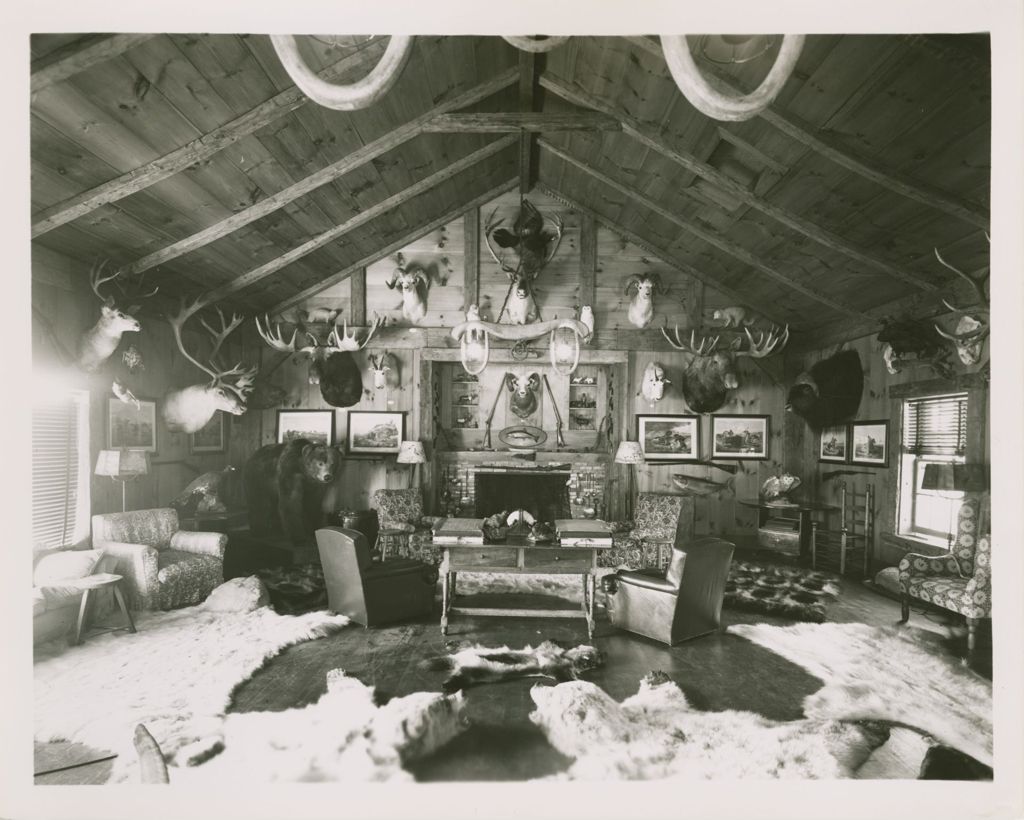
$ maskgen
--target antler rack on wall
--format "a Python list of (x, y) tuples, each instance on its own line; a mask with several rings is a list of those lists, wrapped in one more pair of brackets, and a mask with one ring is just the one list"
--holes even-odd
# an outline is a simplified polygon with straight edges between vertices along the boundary
[[(547, 321), (524, 325), (511, 325), (475, 320), (466, 321), (454, 327), (451, 332), (452, 337), (460, 342), (461, 360), (466, 371), (472, 375), (478, 375), (486, 367), (489, 354), (489, 336), (511, 341), (528, 341), (550, 333), (550, 349), (552, 365), (557, 372), (567, 375), (575, 370), (579, 360), (580, 343), (590, 341), (591, 330), (577, 319), (553, 319)], [(561, 330), (569, 333), (558, 334)]]

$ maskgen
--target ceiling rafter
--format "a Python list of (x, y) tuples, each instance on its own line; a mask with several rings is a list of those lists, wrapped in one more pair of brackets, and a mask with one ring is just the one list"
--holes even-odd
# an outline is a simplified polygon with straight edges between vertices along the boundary
[(791, 277), (765, 264), (744, 248), (680, 218), (675, 214), (629, 187), (595, 170), (582, 161), (562, 150), (544, 138), (538, 141), (542, 150), (546, 150), (598, 181), (610, 187), (704, 242), (713, 246), (743, 263), (754, 268), (785, 287), (847, 316), (865, 319), (870, 318), (867, 314), (852, 308), (795, 280)]
[[(884, 164), (876, 158), (868, 158), (856, 153), (836, 140), (822, 135), (818, 129), (791, 113), (781, 113), (777, 107), (769, 106), (756, 115), (804, 146), (841, 166), (898, 194), (958, 218), (976, 227), (988, 230), (990, 221), (989, 209), (922, 182)], [(624, 38), (651, 55), (665, 60), (660, 45), (647, 36), (629, 36)], [(707, 75), (709, 82), (732, 94), (741, 92), (725, 75), (716, 69), (710, 69)]]
[(126, 275), (138, 274), (207, 245), (281, 208), (316, 189), (360, 167), (423, 133), (427, 124), (438, 115), (473, 104), (514, 83), (519, 75), (515, 69), (510, 69), (472, 88), (345, 156), (340, 160), (317, 171), (274, 194), (198, 232), (162, 248), (123, 267), (122, 272)]
[[(539, 73), (544, 61), (543, 55), (521, 50), (519, 54), (519, 108), (521, 112), (532, 112), (536, 110), (538, 100), (537, 83)], [(520, 134), (519, 149), (520, 195), (525, 196), (531, 191), (536, 180), (536, 168), (533, 158), (536, 141), (534, 134), (524, 130)]]
[(494, 141), (361, 212), (355, 216), (317, 235), (296, 247), (252, 270), (240, 275), (211, 291), (206, 297), (211, 305), (275, 273), (295, 261), (340, 238), (345, 234), (408, 200), (428, 190), (517, 142), (517, 137), (513, 135)]
[(137, 33), (133, 34), (125, 33), (108, 36), (98, 40), (90, 37), (73, 43), (33, 62), (31, 69), (30, 92), (34, 94), (71, 77), (97, 64), (114, 58), (158, 35)]
[(576, 131), (620, 131), (623, 127), (617, 118), (593, 111), (577, 113), (511, 112), (483, 113), (463, 113), (441, 114), (434, 117), (424, 126), (424, 131), (430, 133), (502, 133)]
[(666, 158), (724, 190), (750, 207), (823, 246), (910, 284), (923, 291), (938, 292), (939, 286), (922, 279), (924, 274), (906, 271), (888, 261), (874, 255), (834, 233), (786, 209), (770, 203), (715, 168), (687, 152), (670, 146), (663, 130), (649, 127), (624, 112), (617, 111), (600, 99), (578, 88), (570, 88), (545, 74), (540, 80), (541, 86), (567, 101), (618, 118), (626, 134)]

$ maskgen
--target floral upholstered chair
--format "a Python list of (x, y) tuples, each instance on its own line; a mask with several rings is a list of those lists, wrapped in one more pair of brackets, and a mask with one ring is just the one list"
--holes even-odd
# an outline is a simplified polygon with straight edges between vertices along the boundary
[(164, 610), (197, 604), (205, 600), (211, 591), (223, 582), (223, 559), (228, 537), (223, 533), (180, 531), (177, 511), (171, 508), (162, 508), (92, 516), (92, 534), (93, 546), (116, 558), (116, 567), (112, 571), (122, 576), (131, 609)]
[(424, 516), (422, 496), (419, 488), (409, 489), (381, 489), (374, 492), (373, 501), (379, 517), (379, 532), (376, 546), (380, 551), (381, 560), (386, 560), (389, 554), (393, 557), (399, 557), (436, 562), (440, 560), (436, 550), (430, 544), (431, 539), (430, 526), (433, 520)]
[(910, 599), (914, 598), (965, 615), (968, 629), (968, 653), (974, 650), (978, 619), (991, 617), (991, 536), (987, 533), (982, 534), (979, 519), (983, 506), (978, 498), (969, 498), (960, 507), (956, 541), (949, 555), (935, 556), (920, 554), (907, 554), (900, 561), (898, 570), (902, 597), (902, 624), (910, 618)]
[(602, 551), (599, 557), (599, 563), (604, 566), (636, 570), (646, 568), (664, 569), (668, 564), (674, 546), (680, 537), (687, 543), (692, 537), (693, 503), (692, 498), (676, 494), (640, 493), (637, 499), (635, 519), (629, 532), (614, 535), (612, 550)]

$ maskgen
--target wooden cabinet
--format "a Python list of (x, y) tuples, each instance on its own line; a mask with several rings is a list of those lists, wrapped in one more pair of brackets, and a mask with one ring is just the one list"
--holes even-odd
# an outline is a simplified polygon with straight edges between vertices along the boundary
[(777, 552), (794, 557), (811, 560), (813, 550), (814, 528), (819, 525), (824, 515), (836, 509), (831, 505), (815, 503), (796, 503), (784, 506), (754, 501), (739, 501), (742, 505), (758, 509), (757, 543), (759, 548)]
[(606, 391), (604, 369), (597, 367), (580, 367), (569, 377), (568, 412), (566, 426), (569, 431), (596, 431), (605, 411), (605, 400)]

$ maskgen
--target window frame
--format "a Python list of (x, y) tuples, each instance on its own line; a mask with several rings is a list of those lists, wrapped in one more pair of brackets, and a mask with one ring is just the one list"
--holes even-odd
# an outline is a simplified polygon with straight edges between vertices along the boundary
[[(91, 461), (92, 457), (90, 431), (91, 396), (88, 390), (73, 386), (47, 384), (38, 393), (32, 408), (32, 451), (31, 462), (33, 475), (32, 532), (33, 543), (39, 548), (52, 549), (69, 548), (88, 539), (91, 513)], [(36, 531), (35, 508), (35, 488), (34, 484), (37, 467), (35, 429), (36, 411), (49, 404), (67, 400), (74, 408), (74, 422), (78, 425), (75, 432), (77, 454), (65, 467), (66, 478), (63, 484), (65, 494), (70, 495), (73, 489), (75, 500), (74, 509), (64, 515), (63, 537), (54, 541), (44, 540)]]

